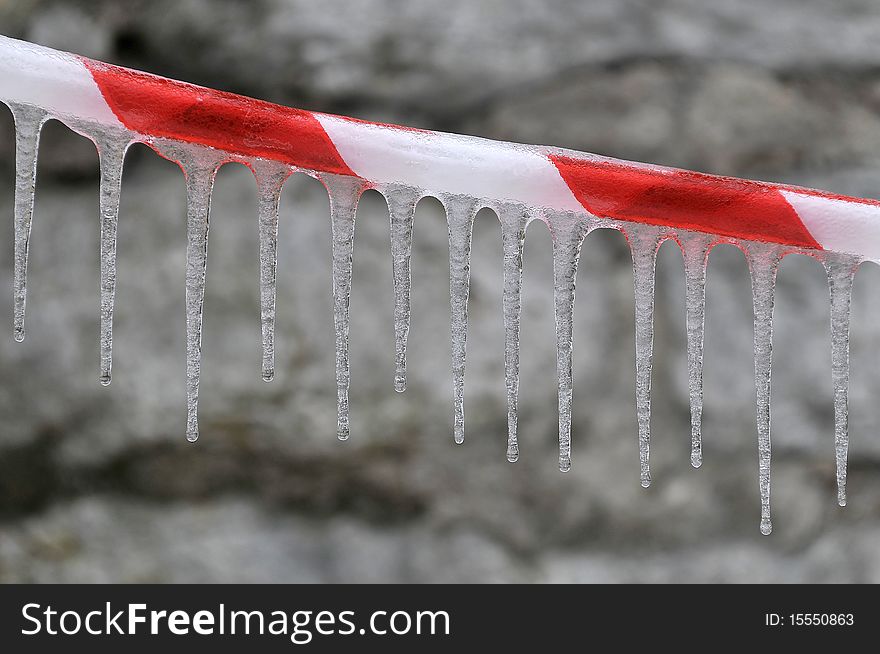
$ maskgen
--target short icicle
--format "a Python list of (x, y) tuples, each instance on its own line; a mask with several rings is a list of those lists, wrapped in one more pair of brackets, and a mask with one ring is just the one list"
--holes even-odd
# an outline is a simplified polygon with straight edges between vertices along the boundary
[(332, 281), (336, 346), (337, 420), (337, 437), (341, 440), (348, 440), (350, 433), (349, 402), (350, 368), (349, 345), (349, 313), (352, 276), (353, 248), (356, 212), (359, 199), (364, 189), (364, 182), (358, 178), (326, 174), (320, 176), (328, 192), (330, 201), (332, 244)]
[(14, 117), (16, 137), (16, 172), (14, 210), (14, 243), (13, 316), (14, 339), (19, 342), (23, 341), (25, 336), (24, 324), (27, 289), (27, 274), (29, 246), (34, 206), (38, 148), (41, 129), (48, 116), (45, 111), (34, 106), (8, 103)]
[(505, 379), (507, 394), (508, 427), (507, 460), (512, 463), (517, 461), (519, 456), (517, 425), (518, 392), (519, 384), (519, 360), (522, 270), (525, 233), (529, 218), (525, 208), (519, 205), (510, 205), (506, 204), (499, 207), (498, 212), (502, 230), (503, 264), (503, 314), (505, 333)]
[(467, 196), (448, 195), (441, 198), (446, 210), (449, 240), (452, 357), (454, 418), (454, 439), (457, 444), (463, 444), (465, 434), (463, 401), (468, 320), (467, 308), (470, 283), (470, 260), (473, 225), (479, 205), (477, 201)]
[(213, 186), (219, 163), (212, 160), (201, 160), (196, 150), (191, 162), (181, 163), (186, 177), (187, 199), (186, 299), (186, 350), (187, 440), (192, 443), (199, 439), (198, 408), (201, 361), (201, 342), (206, 273), (210, 205)]
[(627, 227), (626, 233), (632, 256), (634, 279), (636, 382), (636, 400), (640, 465), (640, 480), (642, 487), (647, 488), (651, 483), (649, 459), (650, 448), (651, 377), (652, 373), (654, 322), (655, 271), (656, 256), (664, 234), (661, 228), (645, 225)]
[(557, 353), (559, 444), (559, 467), (561, 472), (569, 472), (571, 467), (571, 434), (573, 389), (572, 368), (573, 330), (575, 291), (578, 264), (583, 241), (590, 229), (589, 224), (581, 217), (574, 214), (554, 213), (546, 216), (553, 242), (555, 320)]
[(411, 291), (411, 260), (414, 214), (419, 195), (416, 190), (404, 186), (392, 185), (383, 190), (389, 210), (394, 303), (393, 319), (395, 336), (395, 367), (394, 390), (403, 393), (406, 389), (407, 353), (407, 344), (410, 327), (411, 307), (410, 295)]
[(260, 314), (262, 349), (262, 379), (266, 382), (271, 382), (275, 375), (275, 338), (277, 243), (280, 199), (284, 183), (292, 172), (288, 166), (267, 160), (257, 160), (251, 166), (258, 188), (258, 218), (260, 274)]
[(770, 392), (772, 349), (772, 326), (776, 278), (779, 262), (782, 256), (780, 247), (772, 244), (754, 243), (749, 245), (747, 256), (751, 275), (754, 315), (754, 340), (755, 374), (757, 405), (757, 426), (759, 461), (759, 484), (761, 503), (761, 518), (760, 529), (762, 534), (769, 535), (772, 531), (770, 500), (771, 439), (770, 432)]
[(831, 306), (831, 315), (832, 375), (834, 396), (835, 429), (834, 438), (838, 500), (840, 506), (846, 506), (847, 461), (849, 440), (848, 433), (849, 338), (850, 310), (854, 275), (860, 262), (853, 257), (828, 253), (824, 261), (829, 283)]
[(686, 309), (687, 361), (691, 418), (691, 463), (694, 468), (699, 468), (702, 464), (702, 447), (701, 424), (703, 401), (703, 362), (705, 315), (707, 265), (713, 237), (703, 234), (688, 234), (678, 236), (683, 255), (686, 280)]
[(105, 386), (111, 384), (113, 335), (113, 320), (117, 279), (117, 232), (123, 165), (126, 152), (131, 143), (131, 136), (124, 132), (117, 135), (105, 135), (95, 140), (100, 162), (100, 352), (100, 383)]

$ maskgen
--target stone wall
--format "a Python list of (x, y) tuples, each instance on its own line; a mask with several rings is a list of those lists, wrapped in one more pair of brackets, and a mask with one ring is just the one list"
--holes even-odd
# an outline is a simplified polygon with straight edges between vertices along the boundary
[[(713, 252), (709, 271), (703, 468), (690, 468), (682, 262), (672, 243), (662, 247), (658, 271), (651, 490), (639, 487), (633, 376), (632, 275), (626, 244), (618, 233), (594, 233), (582, 251), (576, 312), (573, 470), (562, 476), (556, 468), (555, 354), (549, 235), (540, 222), (530, 226), (526, 245), (519, 463), (505, 461), (500, 230), (492, 213), (480, 213), (475, 232), (466, 400), (467, 441), (452, 444), (446, 227), (437, 202), (425, 200), (416, 215), (409, 389), (394, 394), (388, 218), (379, 195), (365, 195), (358, 217), (352, 314), (352, 439), (336, 442), (327, 199), (316, 181), (294, 178), (282, 198), (276, 381), (260, 381), (256, 200), (253, 179), (241, 165), (221, 169), (214, 198), (203, 348), (202, 439), (194, 447), (184, 441), (184, 186), (178, 169), (138, 145), (127, 159), (119, 235), (119, 277), (113, 385), (98, 386), (98, 237), (96, 156), (91, 145), (55, 123), (44, 131), (33, 232), (27, 341), (19, 346), (11, 339), (11, 302), (0, 302), (0, 322), (10, 333), (0, 340), (0, 581), (880, 581), (880, 441), (877, 436), (880, 339), (877, 270), (868, 264), (858, 276), (854, 301), (849, 507), (835, 506), (827, 285), (820, 265), (802, 256), (784, 260), (778, 293), (773, 396), (773, 536), (760, 537), (751, 345), (751, 299), (744, 257), (728, 245)], [(510, 140), (561, 145), (626, 158), (809, 185), (873, 198), (880, 182), (880, 8), (869, 0), (746, 2), (616, 0), (540, 2), (382, 0), (363, 2), (148, 0), (125, 2), (0, 1), (0, 32), (117, 63), (297, 106)], [(12, 121), (5, 109), (0, 116), (0, 210), (12, 217)], [(0, 220), (0, 288), (11, 287), (12, 222)]]

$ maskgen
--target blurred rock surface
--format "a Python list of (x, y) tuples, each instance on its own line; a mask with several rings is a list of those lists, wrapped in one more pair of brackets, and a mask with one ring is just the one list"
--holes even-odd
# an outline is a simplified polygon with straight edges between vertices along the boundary
[[(214, 196), (203, 349), (202, 440), (194, 447), (183, 441), (183, 183), (178, 169), (139, 146), (130, 153), (123, 186), (113, 385), (103, 389), (97, 383), (97, 165), (92, 145), (55, 123), (43, 135), (32, 249), (27, 341), (0, 340), (0, 581), (880, 581), (880, 441), (876, 440), (880, 342), (877, 269), (866, 265), (858, 277), (854, 302), (849, 506), (843, 511), (835, 503), (827, 289), (822, 268), (804, 257), (787, 258), (780, 273), (774, 358), (774, 535), (759, 536), (751, 348), (751, 299), (743, 257), (728, 246), (711, 255), (706, 353), (705, 463), (698, 472), (690, 468), (681, 257), (670, 243), (661, 250), (658, 281), (651, 490), (639, 488), (634, 405), (631, 266), (622, 236), (592, 234), (582, 254), (576, 311), (574, 465), (568, 476), (556, 471), (555, 371), (549, 235), (541, 223), (530, 226), (526, 248), (519, 463), (506, 463), (499, 228), (491, 213), (480, 214), (475, 231), (466, 395), (467, 441), (459, 448), (451, 440), (446, 228), (437, 202), (426, 199), (417, 211), (409, 389), (394, 394), (388, 219), (380, 196), (367, 194), (359, 211), (352, 310), (352, 440), (336, 442), (327, 201), (319, 183), (292, 179), (282, 201), (278, 312), (277, 378), (270, 386), (260, 381), (255, 196), (252, 177), (241, 165), (222, 169)], [(0, 32), (105, 60), (297, 106), (505, 139), (561, 145), (616, 156), (823, 187), (873, 197), (879, 183), (880, 8), (866, 1), (757, 2), (621, 1), (538, 3), (393, 1), (351, 2), (161, 0), (125, 2), (0, 1)], [(0, 209), (12, 216), (12, 125), (5, 110), (0, 118)], [(11, 286), (11, 219), (0, 222), (0, 288)], [(0, 302), (0, 325), (11, 324), (11, 302)]]

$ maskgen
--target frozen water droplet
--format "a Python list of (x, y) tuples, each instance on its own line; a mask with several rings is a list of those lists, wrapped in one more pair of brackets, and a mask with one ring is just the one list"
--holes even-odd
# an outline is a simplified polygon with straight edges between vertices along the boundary
[(320, 176), (328, 192), (330, 201), (332, 244), (332, 265), (334, 316), (336, 343), (337, 423), (337, 435), (340, 440), (347, 440), (350, 434), (349, 403), (350, 366), (349, 349), (349, 312), (352, 275), (353, 245), (357, 205), (364, 188), (363, 181), (357, 178), (327, 174)]
[(782, 253), (780, 246), (762, 243), (750, 244), (747, 254), (751, 276), (754, 314), (754, 333), (755, 377), (757, 400), (757, 426), (759, 461), (759, 485), (761, 500), (761, 532), (766, 535), (771, 532), (770, 503), (770, 477), (771, 455), (770, 418), (770, 393), (772, 346), (772, 326), (776, 276)]
[(838, 503), (841, 507), (846, 505), (847, 462), (848, 450), (848, 394), (849, 372), (849, 330), (851, 311), (851, 297), (854, 276), (860, 262), (855, 257), (827, 253), (824, 261), (829, 283), (831, 306), (832, 374), (834, 398), (835, 424), (834, 444), (835, 448)]
[(511, 462), (517, 462), (519, 455), (517, 428), (517, 415), (519, 376), (519, 363), (522, 268), (525, 233), (529, 218), (524, 207), (517, 205), (504, 205), (499, 208), (498, 213), (502, 229), (503, 265), (503, 313), (505, 333), (505, 379), (507, 394), (508, 426), (507, 459)]
[(463, 401), (468, 314), (467, 308), (470, 280), (470, 259), (473, 224), (479, 205), (477, 201), (467, 196), (453, 195), (445, 195), (442, 199), (447, 215), (449, 242), (450, 276), (452, 358), (454, 415), (454, 439), (457, 444), (463, 443), (465, 434)]
[(577, 270), (581, 248), (585, 237), (590, 229), (590, 225), (579, 215), (566, 213), (553, 213), (546, 216), (553, 242), (555, 316), (557, 355), (559, 442), (559, 467), (561, 472), (568, 472), (571, 467), (571, 433), (573, 388), (572, 375), (573, 319)]
[(100, 186), (100, 368), (99, 382), (105, 386), (110, 384), (112, 368), (113, 321), (117, 278), (117, 231), (122, 174), (125, 154), (131, 142), (130, 135), (125, 132), (111, 134), (107, 134), (95, 139), (99, 157), (101, 175)]
[(702, 464), (701, 420), (703, 401), (703, 357), (707, 267), (709, 254), (712, 243), (712, 237), (697, 233), (679, 234), (684, 263), (686, 279), (686, 309), (687, 359), (691, 416), (691, 463), (694, 468), (699, 468)]
[(642, 487), (647, 488), (651, 483), (649, 462), (650, 444), (651, 379), (653, 351), (655, 275), (656, 256), (664, 234), (660, 228), (646, 225), (627, 226), (626, 235), (631, 251), (633, 263), (634, 283), (636, 374), (636, 399), (640, 464), (640, 480)]
[(15, 341), (22, 342), (25, 336), (24, 324), (27, 289), (27, 272), (30, 236), (33, 216), (39, 139), (42, 126), (48, 117), (47, 112), (31, 105), (8, 103), (14, 118), (16, 143), (16, 172), (14, 210), (14, 274), (13, 285), (14, 317), (13, 324)]
[(414, 214), (419, 195), (417, 191), (408, 187), (392, 185), (383, 190), (389, 209), (394, 301), (393, 317), (395, 336), (395, 367), (394, 390), (400, 392), (406, 391), (407, 344), (410, 327), (411, 309), (410, 295), (411, 289), (411, 256)]
[(262, 379), (270, 383), (275, 377), (275, 335), (277, 244), (280, 199), (284, 183), (292, 172), (287, 166), (267, 160), (257, 160), (251, 165), (258, 187), (258, 214), (260, 277), (260, 311), (262, 350)]

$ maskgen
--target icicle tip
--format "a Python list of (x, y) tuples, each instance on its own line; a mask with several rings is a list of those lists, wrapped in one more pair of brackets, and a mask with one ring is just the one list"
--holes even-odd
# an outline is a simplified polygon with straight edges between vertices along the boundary
[(762, 519), (760, 526), (760, 530), (762, 535), (767, 536), (772, 533), (772, 524), (770, 519)]

